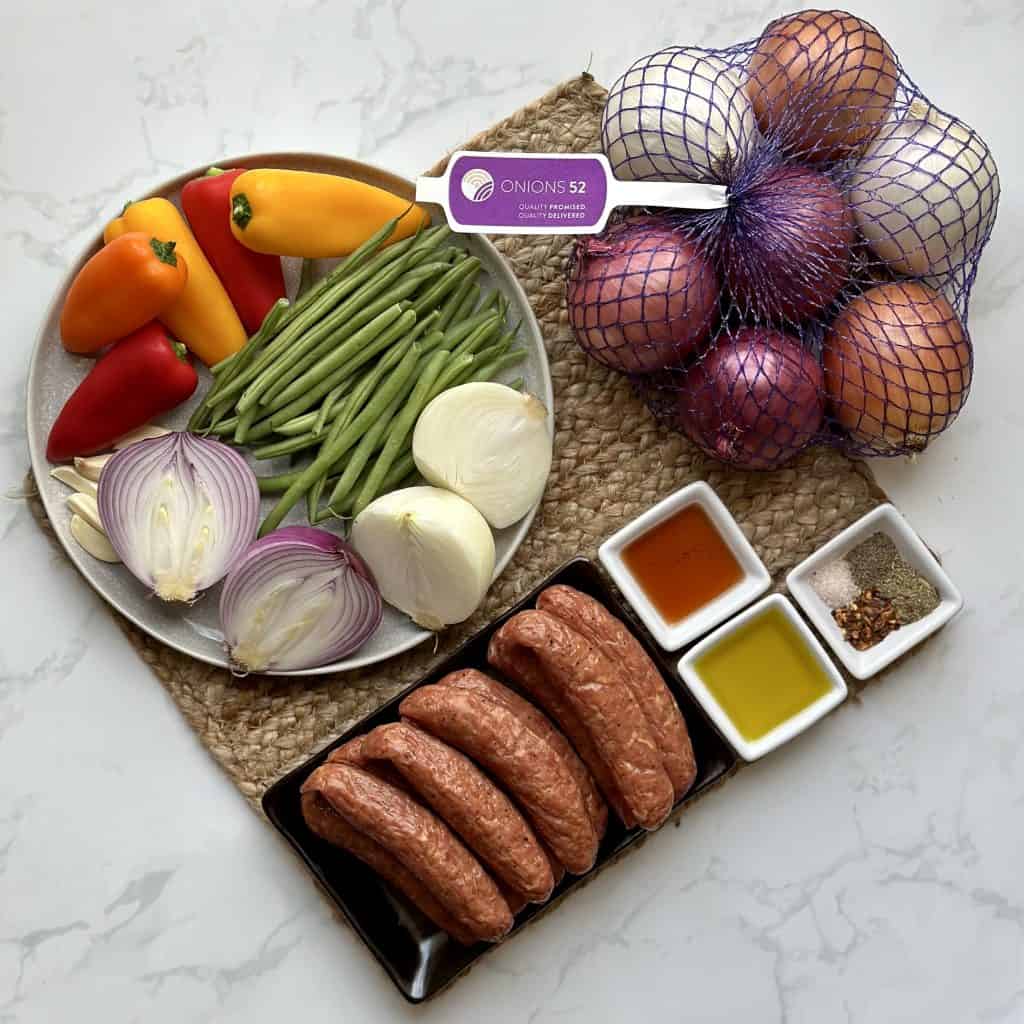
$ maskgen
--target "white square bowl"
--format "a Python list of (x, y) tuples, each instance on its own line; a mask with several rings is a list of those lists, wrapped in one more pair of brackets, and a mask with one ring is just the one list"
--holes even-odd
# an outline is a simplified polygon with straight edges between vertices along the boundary
[[(784, 595), (773, 594), (764, 598), (729, 621), (688, 651), (678, 663), (679, 674), (695, 698), (739, 755), (747, 762), (756, 760), (797, 736), (845, 700), (848, 691), (843, 677), (817, 638)], [(725, 711), (708, 689), (696, 668), (696, 663), (705, 653), (745, 624), (774, 606), (780, 608), (794, 626), (826, 673), (830, 686), (829, 690), (814, 702), (753, 742), (744, 738)]]
[[(789, 592), (852, 676), (862, 680), (873, 676), (946, 623), (963, 607), (962, 595), (920, 538), (893, 505), (884, 503), (854, 523), (797, 566), (787, 575), (786, 584)], [(844, 639), (842, 632), (832, 617), (831, 610), (813, 589), (809, 579), (815, 571), (843, 555), (876, 532), (883, 532), (892, 539), (900, 556), (937, 589), (940, 599), (938, 607), (918, 621), (895, 630), (876, 645), (864, 651), (858, 651)]]
[[(600, 546), (598, 555), (602, 564), (660, 646), (667, 651), (675, 651), (712, 629), (764, 593), (771, 586), (771, 576), (721, 500), (709, 485), (701, 481), (686, 486), (655, 505), (614, 534)], [(743, 579), (714, 599), (677, 623), (667, 623), (647, 597), (623, 562), (622, 552), (629, 543), (683, 508), (693, 504), (700, 504), (745, 573)]]

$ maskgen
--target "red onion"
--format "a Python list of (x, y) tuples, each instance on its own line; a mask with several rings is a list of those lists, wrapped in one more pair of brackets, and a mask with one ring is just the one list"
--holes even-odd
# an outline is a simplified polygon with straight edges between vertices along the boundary
[(745, 469), (774, 469), (795, 455), (812, 440), (823, 420), (823, 375), (820, 365), (795, 338), (780, 331), (761, 327), (746, 327), (731, 335), (723, 333), (706, 353), (687, 371), (676, 404), (677, 423), (690, 439), (711, 456)]
[(671, 222), (659, 216), (644, 216), (617, 223), (600, 235), (579, 240), (569, 278), (567, 299), (570, 323), (581, 347), (592, 357), (615, 370), (628, 373), (651, 373), (682, 362), (708, 334), (717, 313), (720, 284), (717, 272), (702, 246)]
[(112, 545), (128, 569), (165, 601), (192, 601), (199, 593), (220, 580), (256, 534), (260, 499), (256, 476), (239, 453), (223, 443), (184, 432), (176, 432), (148, 440), (140, 441), (114, 454), (103, 468), (98, 487), (98, 503), (101, 522)]
[(733, 186), (722, 234), (723, 270), (728, 287), (744, 315), (768, 319), (783, 318), (794, 323), (822, 312), (836, 297), (846, 282), (854, 232), (853, 216), (839, 189), (828, 176), (805, 167), (784, 164), (753, 169)]
[(220, 605), (221, 624), (232, 665), (238, 672), (291, 671), (322, 665), (339, 659), (361, 646), (378, 629), (383, 613), (382, 599), (369, 567), (349, 544), (324, 529), (290, 525), (276, 530), (252, 544), (233, 567), (223, 587)]

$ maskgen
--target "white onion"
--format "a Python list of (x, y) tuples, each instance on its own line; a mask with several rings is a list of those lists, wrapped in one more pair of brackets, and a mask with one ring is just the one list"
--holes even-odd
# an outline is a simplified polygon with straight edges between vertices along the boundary
[(636, 61), (610, 90), (603, 117), (602, 145), (617, 178), (629, 180), (663, 180), (725, 183), (738, 158), (758, 134), (750, 102), (745, 92), (742, 74), (717, 57), (692, 48), (668, 48)]
[(485, 519), (469, 502), (450, 491), (424, 485), (393, 491), (375, 500), (353, 521), (351, 543), (372, 570), (384, 600), (410, 616), (418, 624), (431, 631), (465, 620), (477, 609), (489, 586), (494, 572), (495, 554), (493, 538)]
[(999, 194), (999, 180), (995, 164), (987, 145), (971, 128), (917, 99), (902, 116), (885, 124), (850, 173), (848, 198), (860, 229), (878, 257), (895, 272), (912, 276), (945, 275), (962, 263), (987, 236), (994, 218)]
[(552, 445), (545, 406), (533, 396), (498, 383), (474, 382), (452, 388), (435, 397), (418, 417), (413, 438), (413, 454), (418, 470), (430, 484), (450, 489), (470, 502), (494, 528), (503, 528), (521, 519), (541, 498), (551, 465)]

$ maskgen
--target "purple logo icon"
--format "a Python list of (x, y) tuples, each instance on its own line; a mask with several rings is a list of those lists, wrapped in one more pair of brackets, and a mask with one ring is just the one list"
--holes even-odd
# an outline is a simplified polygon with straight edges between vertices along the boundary
[(460, 185), (463, 196), (471, 202), (478, 203), (486, 201), (494, 193), (494, 180), (489, 172), (481, 168), (472, 168), (462, 176)]

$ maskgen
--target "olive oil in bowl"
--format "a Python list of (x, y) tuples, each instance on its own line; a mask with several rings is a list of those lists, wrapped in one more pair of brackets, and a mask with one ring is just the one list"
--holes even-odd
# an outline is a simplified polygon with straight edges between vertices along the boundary
[(843, 700), (846, 694), (846, 684), (819, 643), (785, 598), (774, 594), (750, 608), (692, 649), (680, 662), (680, 673), (729, 741), (746, 760), (753, 760), (801, 732)]

